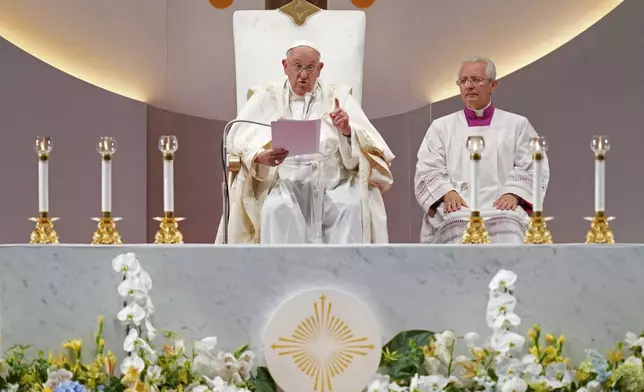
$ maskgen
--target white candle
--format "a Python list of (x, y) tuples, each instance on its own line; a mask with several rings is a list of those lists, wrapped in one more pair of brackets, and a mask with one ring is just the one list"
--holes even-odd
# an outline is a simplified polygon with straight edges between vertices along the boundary
[(605, 159), (596, 159), (595, 162), (595, 212), (605, 212)]
[(537, 212), (542, 212), (543, 210), (542, 202), (543, 200), (541, 192), (541, 185), (543, 181), (543, 160), (536, 160), (535, 158), (534, 163), (533, 189), (533, 210)]
[(38, 168), (39, 180), (38, 184), (39, 196), (39, 212), (49, 212), (48, 185), (48, 160), (38, 160)]
[(164, 159), (164, 176), (163, 174), (164, 182), (164, 212), (173, 212), (174, 210), (173, 173), (173, 160)]
[(479, 188), (478, 184), (479, 172), (479, 166), (480, 160), (471, 159), (471, 165), (470, 182), (471, 186), (470, 193), (470, 206), (469, 206), (472, 211), (480, 211), (479, 207)]
[(103, 212), (112, 212), (112, 163), (111, 159), (102, 159), (102, 188), (101, 207)]

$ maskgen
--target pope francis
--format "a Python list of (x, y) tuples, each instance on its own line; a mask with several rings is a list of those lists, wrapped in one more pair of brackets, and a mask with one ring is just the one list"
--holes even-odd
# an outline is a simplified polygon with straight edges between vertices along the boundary
[[(320, 77), (324, 64), (319, 50), (312, 43), (300, 42), (289, 48), (282, 63), (286, 77), (283, 82), (273, 83), (255, 91), (237, 118), (266, 124), (279, 119), (308, 120), (321, 119), (319, 150), (316, 154), (291, 156), (283, 146), (272, 146), (271, 128), (240, 122), (232, 127), (226, 142), (229, 153), (241, 157), (242, 166), (230, 189), (230, 212), (228, 228), (228, 242), (269, 244), (310, 243), (345, 244), (358, 243), (388, 243), (386, 216), (382, 195), (394, 184), (390, 166), (394, 156), (381, 136), (369, 121), (357, 101), (353, 98), (349, 87), (325, 83)], [(223, 218), (215, 241), (220, 244), (223, 238)]]

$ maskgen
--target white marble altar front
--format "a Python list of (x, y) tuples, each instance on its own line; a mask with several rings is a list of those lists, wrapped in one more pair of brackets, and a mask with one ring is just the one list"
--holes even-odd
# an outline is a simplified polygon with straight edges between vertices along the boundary
[(121, 357), (124, 333), (115, 316), (123, 304), (116, 291), (121, 278), (111, 267), (111, 259), (122, 252), (134, 252), (153, 279), (152, 298), (157, 309), (153, 319), (157, 329), (176, 332), (189, 340), (218, 335), (220, 349), (231, 349), (248, 341), (261, 357), (261, 339), (265, 323), (284, 300), (306, 289), (326, 287), (340, 289), (354, 295), (370, 306), (380, 324), (383, 339), (387, 340), (402, 329), (455, 330), (459, 335), (473, 330), (483, 336), (490, 334), (485, 319), (489, 281), (499, 269), (509, 269), (518, 274), (516, 295), (519, 302), (517, 312), (523, 320), (521, 333), (538, 321), (545, 332), (563, 333), (569, 338), (568, 354), (578, 359), (586, 348), (608, 349), (628, 331), (639, 333), (644, 327), (644, 314), (641, 310), (644, 288), (640, 281), (644, 273), (644, 245), (465, 246), (405, 245), (338, 247), (326, 246), (261, 247), (257, 246), (161, 245), (110, 246), (58, 245), (41, 246), (8, 245), (0, 247), (0, 328), (3, 350), (15, 343), (32, 344), (35, 348), (57, 350), (64, 340), (79, 338), (91, 344), (98, 315), (105, 316), (106, 345)]

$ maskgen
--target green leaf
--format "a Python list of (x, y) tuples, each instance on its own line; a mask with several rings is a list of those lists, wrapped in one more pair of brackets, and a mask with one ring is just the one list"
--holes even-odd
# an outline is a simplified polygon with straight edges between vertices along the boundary
[(255, 387), (254, 392), (276, 392), (277, 390), (276, 384), (269, 372), (268, 368), (264, 367), (257, 367), (257, 373), (255, 379)]
[(406, 331), (402, 331), (391, 339), (382, 349), (387, 349), (391, 352), (395, 351), (400, 354), (405, 355), (409, 353), (410, 349), (410, 342), (413, 341), (417, 347), (422, 347), (428, 345), (430, 338), (436, 333), (426, 330), (410, 330)]
[(248, 350), (249, 346), (249, 344), (246, 344), (234, 350), (233, 354), (236, 359), (240, 359), (239, 358), (244, 352)]

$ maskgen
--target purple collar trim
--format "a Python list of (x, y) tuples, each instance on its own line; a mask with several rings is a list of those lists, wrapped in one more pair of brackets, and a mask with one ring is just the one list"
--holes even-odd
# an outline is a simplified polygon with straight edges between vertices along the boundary
[(468, 107), (465, 107), (464, 112), (467, 122), (469, 127), (482, 126), (490, 126), (495, 109), (493, 103), (484, 110), (482, 117), (477, 117), (476, 112)]

